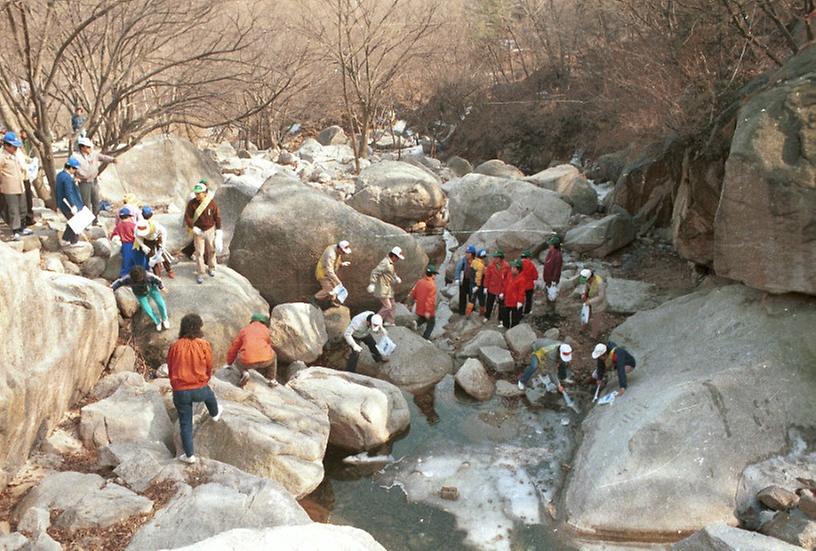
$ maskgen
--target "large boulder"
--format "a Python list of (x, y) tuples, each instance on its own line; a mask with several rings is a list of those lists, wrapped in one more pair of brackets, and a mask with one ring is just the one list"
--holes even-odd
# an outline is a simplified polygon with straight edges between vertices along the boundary
[(816, 402), (812, 401), (816, 380), (808, 368), (816, 357), (816, 342), (809, 337), (816, 322), (816, 303), (791, 296), (773, 297), (737, 284), (698, 292), (670, 301), (655, 309), (635, 314), (613, 332), (610, 339), (631, 351), (638, 362), (626, 394), (607, 407), (593, 409), (583, 422), (583, 439), (575, 459), (565, 501), (567, 520), (578, 532), (611, 535), (662, 534), (668, 536), (717, 522), (736, 523), (737, 491), (744, 469), (786, 448), (788, 427), (810, 426), (816, 415)]
[(673, 545), (670, 551), (795, 551), (802, 549), (797, 546), (793, 546), (780, 540), (757, 533), (729, 526), (723, 523), (717, 523), (706, 527), (687, 538)]
[(457, 371), (455, 377), (455, 381), (466, 393), (480, 401), (489, 400), (495, 392), (495, 383), (485, 369), (480, 361), (474, 358), (469, 358)]
[(331, 126), (324, 129), (319, 133), (317, 140), (321, 145), (326, 146), (347, 144), (349, 140), (342, 127), (336, 126)]
[(419, 223), (425, 223), (437, 216), (445, 208), (446, 198), (441, 188), (439, 179), (427, 171), (408, 163), (396, 161), (385, 161), (371, 165), (362, 171), (357, 179), (357, 191), (347, 203), (358, 211), (393, 225), (408, 229)]
[(451, 357), (446, 353), (408, 328), (400, 327), (393, 327), (388, 329), (388, 334), (397, 347), (390, 357), (388, 363), (378, 364), (374, 361), (368, 349), (364, 346), (359, 361), (359, 370), (364, 374), (384, 379), (409, 392), (414, 392), (422, 390), (434, 385), (448, 374), (452, 372), (453, 364)]
[(13, 473), (27, 458), (35, 442), (44, 437), (54, 428), (70, 405), (92, 389), (102, 373), (115, 346), (118, 333), (118, 313), (113, 293), (107, 288), (84, 278), (40, 270), (36, 259), (14, 251), (4, 244), (0, 244), (0, 332), (3, 336), (0, 346), (0, 477), (0, 487), (6, 478), (3, 472)]
[(597, 257), (604, 257), (624, 247), (633, 241), (635, 237), (636, 230), (631, 217), (621, 211), (607, 216), (599, 220), (594, 220), (572, 229), (567, 232), (564, 243), (564, 248)]
[(175, 551), (214, 551), (235, 550), (258, 551), (266, 549), (274, 549), (278, 551), (299, 551), (325, 549), (332, 549), (340, 551), (385, 551), (384, 547), (365, 531), (349, 526), (341, 526), (313, 523), (302, 526), (285, 526), (250, 530), (246, 529), (238, 529), (230, 530), (190, 546), (176, 548)]
[(471, 358), (475, 358), (479, 356), (480, 350), (482, 348), (491, 346), (503, 348), (507, 348), (507, 344), (504, 336), (498, 331), (491, 329), (487, 329), (479, 332), (473, 338), (463, 345), (458, 355), (462, 357)]
[(224, 182), (216, 191), (214, 199), (219, 208), (222, 224), (224, 247), (228, 248), (233, 236), (235, 228), (241, 213), (246, 206), (259, 189), (241, 179), (233, 177), (227, 177)]
[(289, 303), (276, 306), (272, 311), (270, 329), (273, 345), (281, 362), (290, 363), (295, 361), (312, 362), (322, 355), (323, 348), (328, 341), (328, 336), (323, 314), (320, 309), (310, 304), (304, 303)]
[(607, 306), (605, 310), (610, 313), (631, 314), (656, 307), (661, 302), (655, 285), (647, 282), (614, 278), (606, 278), (607, 285), (605, 293)]
[(577, 213), (590, 215), (598, 210), (598, 199), (597, 194), (586, 179), (577, 168), (572, 165), (567, 164), (553, 167), (523, 179), (537, 186), (557, 192), (570, 204)]
[(401, 392), (396, 386), (381, 380), (353, 373), (347, 373), (319, 367), (313, 367), (302, 371), (286, 384), (305, 398), (327, 409), (331, 426), (329, 441), (333, 445), (352, 451), (369, 450), (386, 443), (410, 425), (410, 412), (406, 401)]
[(811, 84), (816, 75), (816, 50), (808, 47), (785, 67), (770, 77), (773, 86), (750, 99), (740, 110), (729, 156), (726, 165), (721, 197), (715, 220), (714, 268), (718, 275), (743, 282), (750, 286), (775, 293), (794, 292), (816, 295), (816, 184), (816, 128), (812, 122), (816, 114), (816, 106), (811, 100), (812, 91)]
[(452, 172), (455, 177), (461, 177), (472, 172), (473, 168), (472, 164), (467, 160), (458, 156), (454, 156), (447, 160), (446, 165)]
[(108, 166), (100, 175), (99, 181), (103, 197), (120, 202), (126, 192), (133, 193), (138, 199), (152, 204), (163, 203), (171, 205), (178, 209), (183, 210), (188, 200), (192, 185), (202, 178), (207, 178), (210, 188), (217, 188), (223, 181), (218, 165), (194, 145), (186, 140), (175, 136), (161, 135), (144, 140), (117, 158), (117, 162)]
[[(398, 228), (362, 214), (316, 190), (291, 180), (273, 178), (268, 180), (242, 213), (230, 248), (230, 266), (247, 277), (270, 303), (277, 304), (309, 300), (320, 287), (314, 277), (315, 265), (327, 245), (346, 239), (350, 241), (353, 252), (350, 258), (353, 266), (340, 269), (339, 276), (350, 292), (346, 305), (355, 310), (380, 303), (366, 292), (370, 272), (392, 247), (401, 246), (407, 259), (399, 262), (396, 269), (403, 282), (397, 289), (398, 296), (404, 295), (423, 274), (428, 261), (425, 253), (412, 237)], [(310, 217), (303, 213), (316, 213)]]
[(504, 161), (498, 159), (494, 159), (483, 162), (472, 171), (478, 174), (482, 174), (499, 178), (514, 179), (520, 179), (524, 178), (524, 173), (513, 165), (506, 164)]
[(203, 285), (195, 282), (195, 264), (187, 262), (175, 266), (176, 275), (174, 279), (162, 278), (167, 291), (164, 296), (172, 326), (170, 330), (157, 331), (150, 319), (141, 311), (134, 319), (135, 348), (141, 353), (148, 364), (156, 368), (166, 361), (167, 350), (178, 336), (177, 326), (186, 313), (198, 313), (204, 321), (203, 331), (213, 350), (214, 365), (222, 365), (225, 361), (227, 350), (240, 329), (249, 323), (252, 314), (258, 312), (265, 313), (269, 311), (269, 306), (246, 278), (227, 267), (217, 266), (215, 278), (206, 277)]

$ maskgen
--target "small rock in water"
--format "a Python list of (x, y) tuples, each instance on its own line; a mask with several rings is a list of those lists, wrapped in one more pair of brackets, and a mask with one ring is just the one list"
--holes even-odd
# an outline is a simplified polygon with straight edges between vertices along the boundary
[(451, 501), (455, 501), (459, 499), (459, 492), (457, 487), (446, 486), (441, 488), (440, 493), (440, 498)]

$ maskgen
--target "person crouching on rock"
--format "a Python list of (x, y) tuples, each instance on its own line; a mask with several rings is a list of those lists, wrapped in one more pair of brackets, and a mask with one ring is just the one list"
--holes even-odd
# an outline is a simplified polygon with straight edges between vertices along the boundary
[(624, 395), (625, 391), (628, 387), (627, 376), (630, 373), (636, 368), (636, 361), (632, 354), (622, 347), (617, 346), (614, 342), (610, 341), (606, 344), (598, 343), (593, 351), (592, 356), (597, 362), (596, 368), (592, 375), (593, 379), (595, 379), (598, 387), (603, 387), (606, 382), (605, 377), (606, 371), (613, 368), (617, 371), (619, 387), (618, 394), (620, 396)]
[(211, 344), (203, 338), (202, 328), (203, 322), (198, 314), (187, 314), (181, 320), (178, 340), (169, 347), (167, 358), (167, 362), (173, 397), (173, 403), (177, 411), (184, 454), (177, 458), (183, 462), (192, 464), (196, 462), (193, 443), (193, 408), (195, 403), (204, 402), (211, 417), (215, 422), (221, 419), (223, 411), (208, 383), (212, 375), (213, 365)]
[(361, 342), (366, 344), (375, 360), (380, 363), (388, 362), (388, 358), (382, 357), (377, 348), (377, 344), (372, 333), (381, 333), (387, 337), (387, 331), (383, 326), (383, 319), (380, 315), (370, 311), (364, 311), (353, 318), (344, 333), (344, 337), (352, 350), (347, 362), (346, 371), (355, 373), (362, 348), (359, 343)]
[(339, 242), (328, 246), (324, 251), (315, 268), (315, 277), (321, 286), (321, 290), (314, 295), (314, 298), (319, 301), (330, 299), (334, 305), (339, 305), (334, 294), (334, 290), (342, 284), (336, 272), (341, 267), (349, 266), (350, 262), (343, 260), (343, 254), (349, 255), (352, 251), (349, 243), (346, 239)]
[(425, 324), (425, 329), (423, 335), (424, 339), (429, 340), (435, 326), (435, 317), (437, 290), (435, 277), (438, 273), (434, 264), (429, 264), (426, 269), (425, 276), (415, 284), (410, 293), (410, 298), (416, 304), (417, 325)]
[(273, 386), (276, 385), (277, 359), (276, 354), (272, 346), (272, 339), (269, 331), (270, 319), (267, 314), (257, 313), (252, 315), (249, 325), (242, 329), (232, 343), (227, 353), (226, 362), (237, 368), (242, 374), (239, 386), (244, 387), (249, 379), (249, 370), (253, 369), (264, 374)]
[(521, 260), (516, 260), (511, 263), (511, 271), (509, 276), (506, 281), (503, 293), (500, 297), (504, 302), (501, 324), (508, 329), (514, 327), (520, 323), (523, 313), (526, 279), (522, 273), (522, 264)]
[(559, 392), (564, 393), (563, 383), (570, 384), (574, 382), (571, 377), (569, 366), (572, 359), (572, 347), (568, 344), (564, 343), (562, 344), (553, 344), (539, 347), (532, 354), (530, 365), (522, 374), (518, 382), (518, 388), (523, 391), (529, 381), (539, 368), (544, 368), (546, 363), (551, 366), (549, 374), (556, 384)]
[(382, 306), (378, 313), (383, 318), (385, 326), (395, 326), (395, 311), (394, 292), (393, 285), (401, 283), (401, 279), (396, 275), (395, 268), (396, 261), (405, 259), (401, 248), (395, 245), (385, 258), (383, 258), (370, 274), (370, 282), (367, 288), (369, 293), (380, 299)]
[[(166, 305), (161, 293), (166, 291), (161, 279), (146, 270), (141, 266), (134, 266), (127, 275), (118, 279), (111, 284), (114, 291), (122, 286), (129, 286), (133, 291), (142, 309), (155, 325), (157, 331), (169, 328), (170, 324)], [(150, 304), (151, 297), (159, 310), (160, 320), (155, 314)]]
[(200, 181), (193, 188), (194, 197), (188, 202), (185, 212), (184, 219), (185, 225), (189, 231), (193, 233), (193, 237), (197, 264), (196, 282), (202, 284), (205, 271), (211, 277), (215, 277), (215, 269), (217, 264), (216, 253), (220, 253), (223, 248), (223, 236), (221, 228), (221, 221), (219, 208), (214, 200), (214, 194), (208, 191), (207, 185)]
[(471, 269), (472, 264), (476, 256), (477, 251), (474, 245), (468, 245), (466, 249), (465, 254), (458, 262), (455, 269), (454, 285), (459, 287), (459, 293), (458, 314), (465, 315), (467, 311), (467, 307), (471, 300), (473, 289), (473, 275)]

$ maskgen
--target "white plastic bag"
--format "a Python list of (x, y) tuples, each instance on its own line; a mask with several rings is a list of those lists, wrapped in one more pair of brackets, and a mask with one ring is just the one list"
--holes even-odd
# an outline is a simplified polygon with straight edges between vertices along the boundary
[(377, 349), (383, 357), (387, 357), (391, 355), (395, 349), (396, 345), (388, 336), (384, 336), (379, 342), (376, 347)]
[(335, 296), (336, 300), (341, 303), (341, 304), (345, 302), (348, 296), (348, 290), (341, 284), (333, 288), (331, 293)]
[(557, 284), (553, 284), (547, 287), (547, 299), (551, 302), (555, 302), (558, 296), (559, 290)]
[(588, 304), (584, 304), (581, 310), (580, 317), (581, 325), (588, 325), (591, 315), (591, 308)]

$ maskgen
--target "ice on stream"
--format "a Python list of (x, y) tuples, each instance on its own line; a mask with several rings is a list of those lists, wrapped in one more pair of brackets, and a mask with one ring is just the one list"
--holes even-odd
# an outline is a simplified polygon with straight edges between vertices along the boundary
[[(385, 487), (400, 488), (411, 502), (420, 502), (446, 511), (454, 515), (458, 527), (466, 533), (466, 542), (475, 548), (487, 551), (510, 551), (515, 526), (546, 524), (549, 519), (545, 509), (556, 493), (563, 479), (562, 463), (568, 461), (571, 450), (570, 428), (560, 423), (565, 414), (547, 410), (522, 413), (520, 417), (513, 416), (511, 422), (518, 424), (517, 431), (508, 442), (456, 445), (444, 441), (433, 443), (434, 449), (388, 466), (380, 473), (378, 482)], [(439, 495), (442, 487), (457, 487), (459, 498), (454, 501), (445, 500)]]

